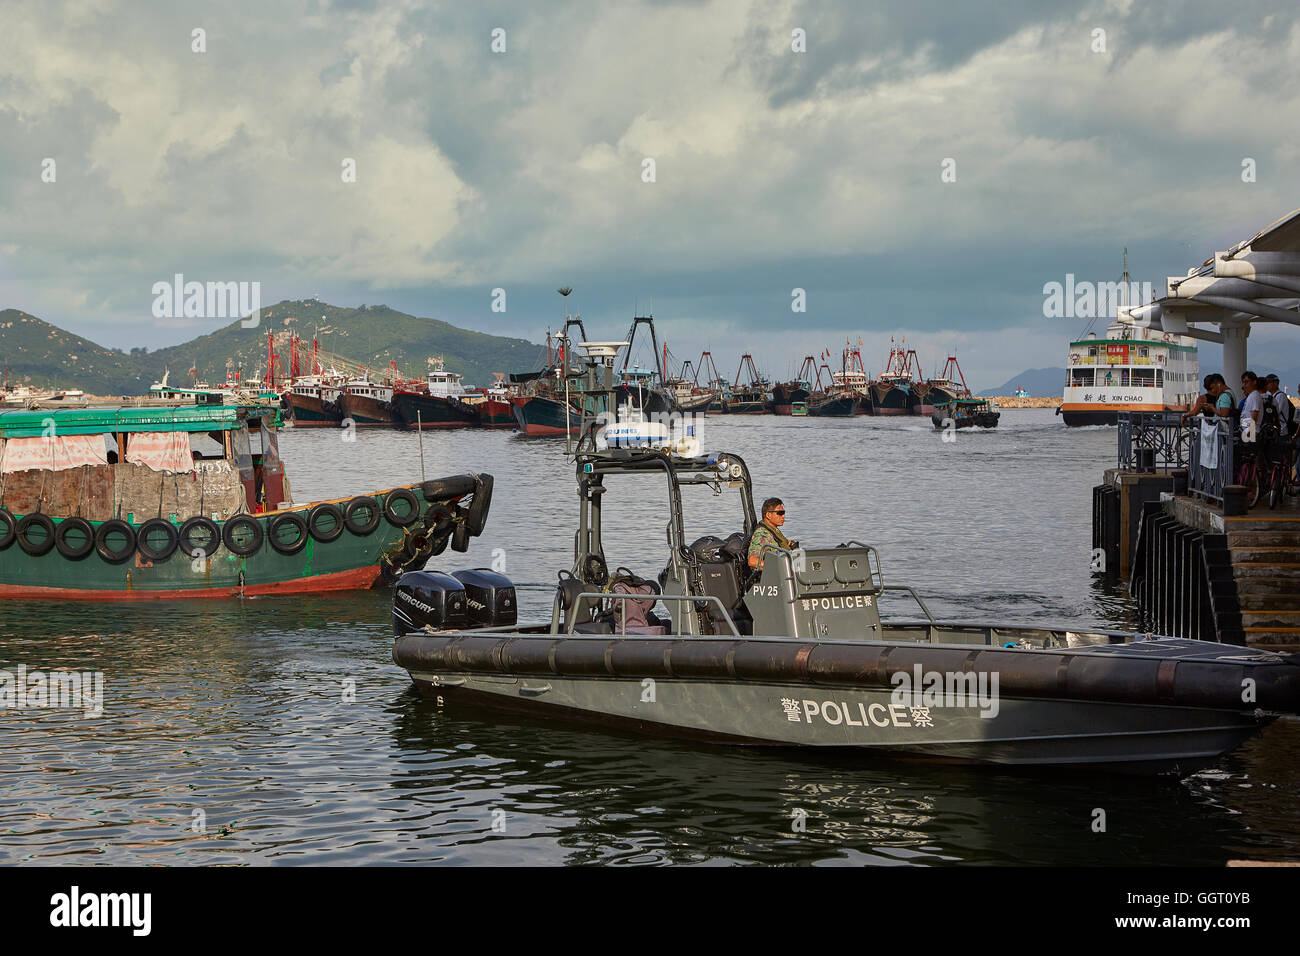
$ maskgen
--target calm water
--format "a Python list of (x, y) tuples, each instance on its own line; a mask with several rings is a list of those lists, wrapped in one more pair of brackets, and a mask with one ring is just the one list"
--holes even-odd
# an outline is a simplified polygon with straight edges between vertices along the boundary
[[(0, 606), (0, 664), (104, 672), (105, 716), (90, 719), (78, 711), (0, 711), (0, 861), (93, 863), (813, 863), (1217, 863), (1231, 857), (1296, 858), (1300, 840), (1300, 722), (1279, 722), (1209, 771), (1182, 783), (1086, 774), (1016, 773), (669, 743), (442, 709), (419, 698), (392, 660), (387, 595), (365, 593), (322, 598), (84, 606), (8, 602)], [(859, 538), (880, 548), (887, 581), (915, 585), (941, 616), (1130, 627), (1135, 619), (1123, 593), (1104, 588), (1089, 575), (1090, 489), (1114, 454), (1114, 430), (1064, 430), (1050, 412), (1007, 410), (998, 430), (943, 443), (926, 422), (902, 420), (707, 419), (704, 445), (741, 453), (755, 475), (755, 496), (780, 495), (789, 510), (787, 533), (807, 544)], [(447, 551), (432, 567), (486, 566), (501, 548), (527, 615), (548, 614), (554, 571), (568, 565), (576, 506), (573, 475), (556, 442), (496, 433), (463, 432), (423, 437), (428, 477), (478, 469), (498, 479), (489, 528), (465, 556)], [(297, 501), (406, 484), (421, 477), (417, 435), (364, 430), (349, 444), (332, 431), (285, 432), (282, 444)], [(653, 478), (611, 491), (606, 508), (609, 563), (651, 574), (664, 565), (664, 485)], [(698, 489), (686, 502), (692, 532), (725, 534), (740, 527), (738, 500)], [(1089, 829), (1097, 806), (1107, 812), (1107, 833)], [(791, 832), (795, 810), (807, 812), (806, 833)]]

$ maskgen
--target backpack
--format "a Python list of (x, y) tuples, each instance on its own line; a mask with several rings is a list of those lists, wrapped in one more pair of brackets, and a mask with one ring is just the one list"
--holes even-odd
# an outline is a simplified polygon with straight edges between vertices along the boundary
[(1284, 411), (1280, 412), (1280, 424), (1283, 436), (1291, 437), (1296, 434), (1298, 425), (1296, 408), (1285, 393), (1279, 392), (1276, 397), (1280, 397), (1284, 403)]
[(1276, 405), (1266, 393), (1264, 393), (1259, 420), (1259, 437), (1265, 441), (1270, 441), (1278, 437), (1281, 431), (1280, 412)]
[(643, 579), (624, 568), (618, 568), (614, 577), (611, 592), (617, 594), (643, 594), (648, 597), (641, 599), (634, 598), (612, 602), (614, 632), (643, 633), (645, 628), (653, 628), (659, 624), (658, 620), (650, 621), (650, 613), (657, 602), (659, 590), (653, 582)]

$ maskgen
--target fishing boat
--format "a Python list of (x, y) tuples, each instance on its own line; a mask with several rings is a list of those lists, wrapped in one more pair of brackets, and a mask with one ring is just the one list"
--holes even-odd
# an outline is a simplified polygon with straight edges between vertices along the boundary
[(407, 428), (440, 429), (474, 426), (480, 424), (480, 412), (477, 406), (467, 401), (468, 397), (461, 385), (462, 375), (447, 371), (441, 358), (430, 359), (431, 367), (424, 382), (417, 386), (405, 382), (394, 387), (392, 402), (398, 421)]
[(787, 382), (774, 384), (772, 388), (771, 413), (777, 415), (788, 416), (793, 414), (794, 405), (802, 405), (806, 414), (808, 400), (812, 390), (812, 385), (810, 381), (797, 378)]
[(984, 428), (995, 428), (1001, 415), (988, 399), (955, 399), (935, 406), (931, 414), (932, 423), (936, 429), (977, 427)]
[(375, 587), (392, 581), (405, 570), (417, 570), (449, 545), (465, 551), (470, 537), (481, 532), (491, 494), (491, 477), (460, 476), (304, 504), (295, 503), (278, 447), (279, 409), (262, 406), (203, 406), (133, 407), (0, 412), (0, 597), (63, 600), (140, 600), (294, 594)]
[(392, 425), (398, 421), (394, 401), (394, 384), (375, 382), (368, 376), (344, 383), (340, 391), (338, 402), (344, 420), (359, 426)]
[(828, 373), (830, 384), (828, 394), (840, 400), (836, 405), (828, 406), (828, 413), (837, 417), (841, 415), (842, 404), (844, 399), (852, 399), (854, 415), (869, 415), (873, 413), (873, 401), (868, 377), (861, 358), (860, 347), (853, 347), (846, 340), (846, 345), (842, 351), (842, 362), (840, 370), (832, 374), (828, 366), (823, 366)]
[(683, 363), (682, 368), (677, 377), (669, 380), (668, 387), (672, 393), (676, 408), (683, 414), (706, 414), (716, 397), (716, 393), (707, 387), (702, 387), (698, 384), (699, 370), (695, 368), (691, 360), (687, 359)]
[[(674, 393), (668, 385), (666, 370), (667, 364), (667, 344), (663, 345), (662, 357), (652, 315), (635, 316), (627, 337), (620, 379), (615, 388), (615, 398), (617, 405), (634, 407), (652, 415), (668, 415), (679, 411)], [(628, 366), (633, 354), (637, 333), (641, 326), (645, 326), (650, 337), (655, 363), (654, 369), (645, 369), (638, 366)]]
[(907, 415), (911, 413), (911, 387), (913, 379), (906, 351), (902, 347), (893, 346), (891, 338), (891, 350), (883, 371), (869, 386), (871, 401), (870, 414), (881, 416)]
[[(341, 407), (337, 404), (338, 383), (322, 376), (306, 376), (294, 382), (284, 393), (284, 404), (295, 427), (338, 427), (343, 417)], [(327, 401), (327, 394), (335, 400)]]
[[(539, 371), (510, 374), (509, 397), (518, 432), (531, 437), (578, 436), (582, 422), (581, 371), (572, 367), (572, 355), (577, 343), (586, 341), (586, 333), (580, 317), (566, 314), (563, 327), (553, 340), (551, 333), (547, 332), (547, 359), (545, 367)], [(561, 294), (567, 297), (572, 289), (562, 289)], [(573, 330), (577, 330), (578, 338), (574, 337)]]
[(770, 413), (771, 387), (768, 381), (758, 372), (750, 354), (746, 353), (741, 356), (739, 367), (723, 409), (725, 414), (736, 415), (758, 415)]
[(505, 373), (494, 373), (495, 382), (492, 386), (470, 389), (460, 396), (461, 400), (475, 409), (478, 414), (477, 426), (485, 428), (515, 428), (517, 423), (514, 414), (509, 392), (504, 383)]
[[(745, 558), (756, 523), (750, 472), (744, 460), (729, 452), (683, 457), (650, 448), (580, 454), (576, 463), (579, 512), (572, 565), (560, 571), (549, 620), (519, 623), (513, 583), (483, 571), (418, 572), (402, 576), (393, 598), (394, 662), (409, 673), (417, 689), (444, 707), (491, 708), (600, 727), (734, 744), (1040, 767), (1078, 767), (1186, 775), (1212, 763), (1281, 715), (1300, 712), (1300, 657), (1241, 647), (1094, 629), (936, 620), (912, 587), (885, 584), (877, 549), (861, 542), (767, 552), (761, 570), (751, 571)], [(625, 558), (606, 552), (600, 529), (627, 516), (602, 516), (602, 508), (626, 501), (639, 510), (669, 503), (664, 569), (625, 567)], [(690, 542), (684, 532), (682, 493), (702, 494), (734, 489), (740, 501), (735, 525)], [(892, 591), (911, 596), (924, 616), (910, 622), (880, 618), (879, 601)], [(604, 495), (613, 482), (659, 485), (660, 491)], [(646, 528), (664, 527), (662, 514), (637, 513)]]

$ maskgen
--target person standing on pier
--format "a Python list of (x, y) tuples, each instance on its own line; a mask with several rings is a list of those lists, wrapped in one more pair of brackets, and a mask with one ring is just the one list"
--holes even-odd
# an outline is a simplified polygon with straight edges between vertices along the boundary
[(1186, 424), (1189, 419), (1199, 414), (1204, 414), (1206, 418), (1221, 417), (1229, 417), (1236, 405), (1233, 393), (1226, 387), (1226, 381), (1220, 373), (1209, 373), (1202, 382), (1207, 392), (1194, 401), (1182, 418), (1182, 423)]
[(1263, 398), (1259, 388), (1257, 375), (1249, 370), (1243, 373), (1241, 380), (1244, 397), (1240, 407), (1240, 424), (1243, 434), (1243, 441), (1254, 441), (1255, 430), (1260, 422), (1263, 402)]

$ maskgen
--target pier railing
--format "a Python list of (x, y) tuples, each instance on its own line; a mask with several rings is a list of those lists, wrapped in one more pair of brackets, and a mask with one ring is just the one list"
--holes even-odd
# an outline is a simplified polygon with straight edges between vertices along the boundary
[(1188, 466), (1190, 446), (1192, 442), (1192, 428), (1181, 425), (1181, 412), (1120, 412), (1118, 416), (1118, 468), (1142, 471), (1154, 471), (1160, 468), (1181, 468)]
[(1225, 485), (1232, 484), (1234, 474), (1232, 421), (1227, 418), (1219, 418), (1212, 422), (1199, 419), (1187, 428), (1191, 438), (1189, 450), (1188, 475), (1188, 489), (1194, 494), (1222, 504)]

